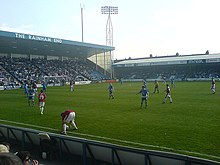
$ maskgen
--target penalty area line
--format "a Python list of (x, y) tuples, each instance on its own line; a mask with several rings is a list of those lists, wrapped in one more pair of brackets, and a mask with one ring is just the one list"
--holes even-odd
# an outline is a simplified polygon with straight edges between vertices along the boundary
[[(183, 153), (188, 154), (194, 154), (200, 156), (210, 157), (212, 158), (219, 159), (220, 161), (220, 157), (212, 155), (205, 154), (197, 152), (188, 151), (184, 150), (180, 150), (166, 147), (153, 145), (140, 143), (129, 141), (117, 139), (94, 135), (81, 133), (74, 132), (70, 132), (68, 131), (69, 134), (73, 134), (82, 136), (96, 138), (100, 139), (113, 141), (122, 143), (127, 144), (141, 146), (145, 147), (149, 147), (157, 149), (161, 149), (168, 150), (170, 151)], [(26, 126), (31, 126), (31, 127), (43, 129), (56, 131), (60, 131), (59, 129), (55, 129), (53, 128), (40, 126), (36, 125), (28, 124), (17, 122), (5, 120), (0, 119), (0, 121), (8, 123), (11, 123)]]

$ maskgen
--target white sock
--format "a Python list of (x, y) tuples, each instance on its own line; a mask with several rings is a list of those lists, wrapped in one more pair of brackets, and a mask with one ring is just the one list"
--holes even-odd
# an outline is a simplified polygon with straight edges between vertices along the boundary
[(78, 129), (74, 121), (71, 122), (72, 124), (75, 128), (76, 129)]
[(44, 108), (42, 106), (41, 109), (41, 113), (43, 113)]
[(66, 134), (66, 130), (67, 126), (66, 124), (63, 124), (63, 130)]

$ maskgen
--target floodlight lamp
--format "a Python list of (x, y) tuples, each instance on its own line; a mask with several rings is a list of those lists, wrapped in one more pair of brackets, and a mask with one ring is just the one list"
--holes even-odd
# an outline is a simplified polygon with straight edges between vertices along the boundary
[(104, 14), (118, 14), (118, 7), (110, 6), (102, 6), (101, 9), (101, 13)]

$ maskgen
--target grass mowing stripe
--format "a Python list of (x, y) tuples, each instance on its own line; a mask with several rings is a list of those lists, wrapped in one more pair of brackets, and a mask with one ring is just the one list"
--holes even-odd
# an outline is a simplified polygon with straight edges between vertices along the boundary
[[(210, 157), (212, 158), (219, 159), (220, 161), (220, 157), (212, 155), (202, 154), (203, 153), (194, 152), (183, 150), (178, 150), (171, 148), (159, 146), (152, 145), (139, 143), (128, 141), (117, 139), (111, 138), (100, 136), (99, 136), (88, 134), (73, 132), (69, 132), (68, 130), (68, 133), (73, 134), (89, 137), (102, 139), (107, 140), (115, 141), (116, 142), (120, 142), (126, 144), (139, 145), (137, 146), (151, 147), (157, 149), (162, 149), (171, 151), (176, 152), (181, 152), (187, 154), (194, 154), (200, 156)], [(43, 129), (55, 131), (60, 131), (60, 130), (48, 127), (44, 127), (36, 125), (22, 123), (11, 121), (4, 120), (0, 119), (0, 121), (13, 124), (16, 124), (20, 125), (33, 127)]]

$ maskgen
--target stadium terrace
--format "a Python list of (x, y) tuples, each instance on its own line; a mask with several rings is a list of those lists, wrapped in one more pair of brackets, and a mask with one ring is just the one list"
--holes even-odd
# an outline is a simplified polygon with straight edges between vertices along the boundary
[(162, 81), (165, 77), (167, 81), (168, 80), (174, 79), (177, 81), (208, 81), (212, 78), (219, 79), (220, 75), (219, 69), (220, 67), (220, 53), (214, 54), (209, 54), (204, 54), (181, 55), (165, 56), (161, 57), (139, 58), (135, 59), (115, 60), (113, 65), (115, 71), (116, 77), (124, 80), (125, 81), (142, 81), (144, 78), (148, 81), (155, 81), (153, 80)]
[[(62, 84), (61, 80), (67, 82), (71, 80), (79, 81), (84, 84), (93, 81), (99, 81), (105, 79), (110, 79), (112, 72), (112, 67), (111, 62), (112, 56), (112, 52), (115, 48), (110, 46), (100, 45), (89, 43), (68, 40), (36, 35), (13, 32), (0, 31), (0, 74), (1, 72), (0, 81), (0, 86), (8, 86), (9, 84), (24, 84), (28, 81), (34, 81), (40, 84), (44, 81), (52, 83), (53, 85)], [(10, 85), (10, 88), (16, 85)]]
[(125, 60), (118, 62), (116, 60), (114, 66), (117, 67), (127, 67), (138, 66), (142, 66), (161, 65), (166, 65), (185, 64), (193, 64), (212, 63), (219, 63), (220, 61), (220, 53), (216, 54), (212, 54), (194, 55), (173, 56), (157, 57), (151, 58), (137, 59), (133, 59)]

